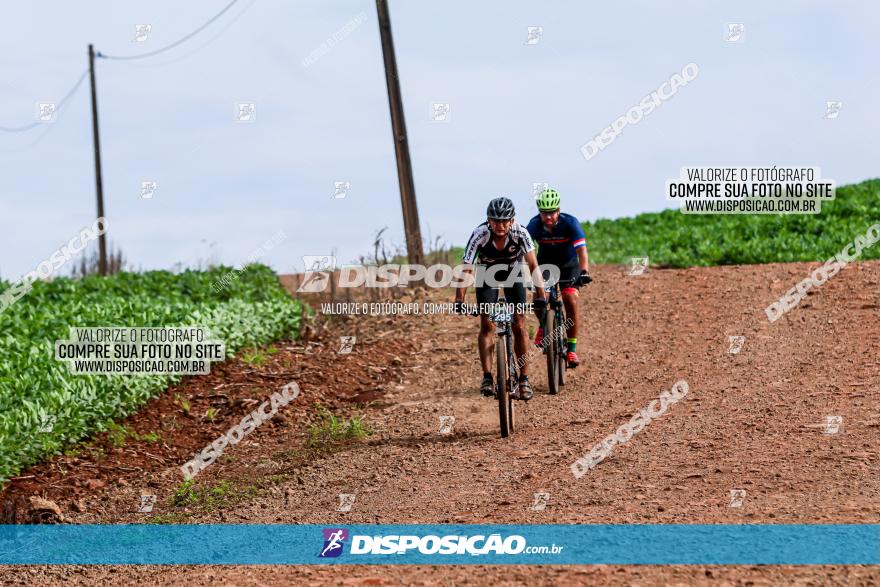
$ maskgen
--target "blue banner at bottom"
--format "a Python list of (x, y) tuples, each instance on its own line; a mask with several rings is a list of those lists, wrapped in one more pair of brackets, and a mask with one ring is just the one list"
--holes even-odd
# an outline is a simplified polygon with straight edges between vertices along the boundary
[(484, 564), (574, 564), (831, 565), (880, 565), (880, 525), (691, 525), (282, 525), (0, 525), (0, 564)]

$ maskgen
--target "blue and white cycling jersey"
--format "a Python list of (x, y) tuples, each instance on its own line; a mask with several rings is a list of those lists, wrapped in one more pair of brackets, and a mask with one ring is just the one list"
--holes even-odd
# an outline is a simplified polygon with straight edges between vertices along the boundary
[(585, 247), (585, 235), (577, 218), (571, 214), (560, 213), (558, 221), (553, 230), (549, 231), (541, 221), (540, 214), (533, 217), (528, 224), (527, 229), (531, 236), (539, 246), (537, 255), (539, 264), (551, 264), (559, 266), (566, 264), (576, 257), (576, 248)]

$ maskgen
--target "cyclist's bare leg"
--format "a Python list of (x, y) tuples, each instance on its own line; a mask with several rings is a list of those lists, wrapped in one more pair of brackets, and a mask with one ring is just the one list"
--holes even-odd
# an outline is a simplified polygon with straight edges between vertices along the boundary
[(566, 334), (567, 338), (577, 338), (577, 335), (579, 323), (579, 317), (577, 311), (577, 305), (576, 303), (578, 294), (577, 290), (564, 292), (562, 294), (562, 299), (565, 310), (566, 318), (571, 324), (567, 329)]
[(481, 365), (484, 373), (492, 373), (492, 363), (494, 356), (495, 330), (494, 325), (487, 315), (480, 315), (480, 332), (478, 336), (478, 346)]
[(527, 364), (524, 358), (526, 354), (529, 342), (527, 336), (525, 314), (518, 313), (513, 315), (513, 329), (515, 353), (517, 356), (517, 363), (519, 366), (519, 376), (526, 376), (528, 369)]

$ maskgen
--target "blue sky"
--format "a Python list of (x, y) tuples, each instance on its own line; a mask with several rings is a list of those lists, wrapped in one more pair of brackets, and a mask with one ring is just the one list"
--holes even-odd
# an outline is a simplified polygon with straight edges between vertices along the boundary
[[(489, 2), (389, 0), (423, 234), (461, 245), (483, 217), (486, 201), (500, 194), (514, 198), (524, 222), (532, 215), (531, 183), (547, 181), (562, 193), (564, 209), (584, 219), (609, 218), (665, 209), (664, 183), (686, 165), (818, 166), (839, 185), (876, 177), (880, 137), (876, 28), (880, 7), (876, 3), (799, 1), (763, 2)], [(302, 256), (335, 253), (342, 263), (369, 252), (374, 232), (387, 225), (391, 242), (403, 245), (398, 187), (374, 1), (370, 0), (278, 1), (243, 0), (188, 43), (156, 57), (135, 61), (97, 61), (106, 207), (111, 239), (135, 265), (149, 270), (213, 259), (237, 266), (280, 229), (288, 236), (262, 260), (283, 273), (302, 269)], [(218, 12), (228, 0), (68, 3), (53, 1), (7, 5), (0, 27), (0, 126), (18, 126), (34, 121), (34, 103), (57, 101), (85, 69), (88, 42), (107, 55), (143, 53), (174, 42)], [(0, 133), (0, 229), (3, 235), (0, 275), (7, 280), (25, 274), (94, 219), (95, 209), (88, 84), (84, 84), (52, 122), (25, 133)], [(578, 148), (689, 62), (699, 64), (699, 77), (588, 162)], [(332, 35), (363, 12), (367, 19), (307, 68), (302, 61)], [(236, 103), (256, 103), (255, 123), (235, 122)], [(450, 121), (431, 122), (431, 103), (450, 103)], [(735, 44), (724, 40), (727, 23), (743, 23), (744, 40)], [(823, 118), (827, 100), (844, 102), (838, 119)], [(141, 181), (156, 181), (159, 187), (151, 199), (140, 198)], [(528, 26), (544, 27), (540, 43), (526, 45)], [(133, 42), (136, 23), (153, 27), (145, 42)], [(346, 198), (333, 198), (335, 181), (352, 182)]]

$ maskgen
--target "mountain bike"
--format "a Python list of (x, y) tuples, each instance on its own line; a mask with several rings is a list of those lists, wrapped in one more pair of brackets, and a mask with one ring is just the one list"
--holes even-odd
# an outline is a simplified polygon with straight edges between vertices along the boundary
[[(489, 314), (489, 319), (495, 324), (497, 339), (495, 345), (495, 397), (498, 402), (499, 418), (501, 437), (506, 438), (515, 431), (515, 413), (513, 401), (517, 396), (519, 385), (519, 371), (516, 356), (514, 351), (512, 321), (513, 315), (504, 297), (500, 295)], [(479, 310), (466, 311), (466, 315), (479, 316)]]
[(548, 304), (541, 324), (544, 333), (543, 352), (546, 356), (549, 394), (558, 394), (559, 388), (565, 384), (565, 371), (567, 367), (566, 355), (565, 332), (567, 328), (567, 321), (558, 283), (554, 283), (548, 290)]

